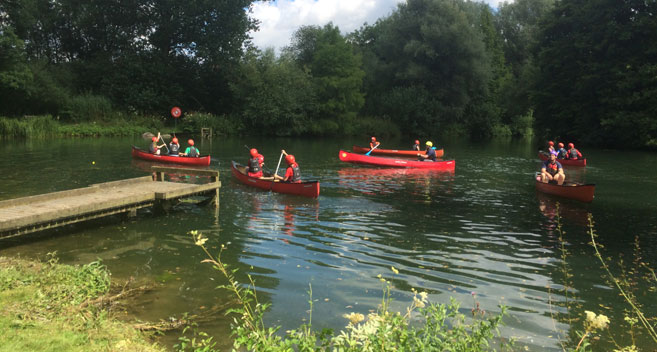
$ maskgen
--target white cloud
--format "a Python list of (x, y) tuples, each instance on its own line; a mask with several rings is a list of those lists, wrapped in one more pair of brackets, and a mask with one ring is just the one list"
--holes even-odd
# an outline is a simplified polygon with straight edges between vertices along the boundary
[[(398, 4), (406, 0), (278, 0), (271, 2), (258, 2), (254, 3), (252, 16), (261, 21), (259, 31), (252, 34), (254, 44), (261, 49), (272, 47), (279, 49), (290, 44), (291, 37), (298, 28), (305, 25), (314, 25), (323, 26), (330, 22), (339, 27), (342, 33), (346, 34), (359, 28), (366, 22), (372, 25), (379, 18), (387, 16), (396, 8)], [(493, 7), (497, 7), (501, 0), (484, 0)]]
[(339, 27), (343, 33), (349, 33), (361, 27), (365, 22), (372, 24), (379, 18), (389, 15), (396, 8), (397, 4), (406, 0), (280, 0), (273, 2), (255, 2), (252, 16), (261, 21), (259, 31), (252, 34), (254, 44), (261, 49), (272, 47), (279, 49), (289, 44), (293, 33), (300, 27), (306, 25), (314, 25), (323, 26), (330, 22)]

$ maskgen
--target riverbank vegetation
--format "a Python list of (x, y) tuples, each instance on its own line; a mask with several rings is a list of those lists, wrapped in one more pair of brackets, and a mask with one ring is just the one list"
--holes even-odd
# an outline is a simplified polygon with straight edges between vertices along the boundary
[[(347, 322), (346, 328), (338, 333), (328, 330), (317, 332), (312, 329), (313, 305), (312, 286), (308, 292), (309, 322), (296, 329), (281, 333), (279, 328), (264, 325), (263, 317), (270, 305), (258, 301), (252, 276), (247, 275), (249, 284), (243, 285), (235, 278), (236, 270), (229, 268), (221, 259), (221, 253), (228, 248), (223, 243), (217, 257), (210, 254), (204, 244), (208, 239), (196, 231), (190, 231), (193, 240), (208, 256), (203, 262), (209, 263), (228, 280), (228, 284), (220, 286), (237, 299), (238, 306), (228, 312), (234, 314), (232, 329), (234, 341), (233, 347), (237, 350), (260, 351), (416, 351), (477, 351), (510, 349), (513, 342), (499, 337), (499, 329), (507, 309), (502, 305), (498, 314), (488, 313), (480, 307), (473, 292), (474, 305), (469, 318), (460, 312), (460, 304), (453, 300), (448, 304), (436, 304), (428, 302), (428, 293), (412, 289), (412, 302), (403, 314), (391, 310), (391, 280), (400, 272), (391, 266), (392, 275), (377, 275), (383, 286), (381, 303), (376, 311), (371, 311), (366, 317), (363, 313), (350, 312), (343, 315)], [(213, 351), (216, 344), (208, 335), (200, 335), (200, 338), (182, 337), (179, 351)], [(420, 324), (411, 324), (411, 320), (420, 321)], [(499, 338), (494, 343), (493, 338)]]
[[(253, 278), (240, 272), (241, 282), (236, 278), (237, 272), (221, 261), (221, 254), (228, 248), (222, 245), (215, 257), (205, 247), (207, 238), (192, 230), (192, 240), (208, 255), (204, 262), (213, 266), (227, 281), (223, 287), (235, 300), (235, 305), (226, 311), (234, 318), (231, 325), (233, 345), (236, 349), (277, 351), (299, 350), (308, 351), (340, 350), (345, 351), (444, 351), (477, 351), (514, 349), (514, 341), (501, 336), (499, 330), (508, 311), (503, 305), (497, 313), (486, 312), (473, 293), (472, 309), (463, 308), (460, 303), (436, 304), (429, 302), (427, 293), (420, 288), (412, 288), (409, 294), (411, 301), (404, 313), (391, 310), (391, 289), (399, 270), (391, 266), (390, 272), (378, 276), (382, 286), (382, 295), (380, 305), (366, 314), (344, 311), (345, 327), (339, 332), (313, 330), (313, 303), (312, 286), (308, 292), (309, 315), (307, 323), (283, 333), (278, 326), (267, 326), (263, 319), (270, 305), (257, 299)], [(55, 351), (137, 350), (142, 351), (165, 351), (141, 331), (165, 331), (194, 325), (194, 317), (158, 323), (131, 323), (115, 319), (121, 301), (147, 288), (126, 289), (127, 285), (112, 285), (110, 272), (99, 261), (80, 266), (60, 265), (54, 254), (44, 263), (0, 256), (0, 347), (0, 351), (32, 350)], [(554, 276), (555, 290), (549, 292), (561, 295), (559, 301), (550, 301), (556, 336), (563, 351), (590, 351), (602, 349), (626, 352), (638, 351), (657, 342), (654, 325), (655, 318), (649, 313), (657, 286), (655, 271), (643, 260), (637, 238), (632, 260), (626, 262), (605, 257), (592, 220), (589, 216), (588, 233), (593, 254), (599, 261), (605, 276), (606, 286), (622, 296), (627, 303), (626, 309), (621, 310), (592, 302), (581, 302), (573, 285), (574, 275), (569, 263), (572, 256), (557, 207), (555, 232), (558, 237), (560, 261)], [(194, 328), (184, 328), (175, 349), (179, 351), (218, 351), (215, 338)], [(567, 331), (557, 330), (557, 323), (566, 323)]]
[[(251, 0), (240, 0), (220, 4), (201, 1), (113, 4), (95, 0), (75, 1), (27, 0), (0, 4), (0, 115), (13, 119), (28, 115), (50, 115), (63, 124), (82, 124), (87, 127), (68, 127), (67, 134), (95, 134), (89, 122), (106, 125), (117, 116), (127, 116), (128, 125), (141, 127), (141, 116), (154, 116), (171, 124), (170, 107), (179, 105), (184, 113), (178, 124), (191, 131), (200, 130), (192, 120), (221, 134), (297, 136), (306, 135), (402, 135), (421, 139), (443, 133), (483, 137), (495, 135), (531, 135), (535, 130), (542, 136), (584, 144), (640, 148), (657, 147), (657, 42), (652, 34), (657, 32), (657, 2), (620, 2), (593, 0), (583, 6), (576, 0), (521, 0), (501, 3), (495, 11), (483, 2), (432, 0), (410, 0), (402, 3), (389, 15), (348, 34), (333, 25), (299, 27), (288, 46), (280, 50), (253, 48), (248, 33), (259, 25), (250, 15)], [(11, 136), (33, 135), (30, 129), (8, 129)]]
[[(593, 250), (592, 254), (599, 262), (603, 272), (603, 279), (606, 286), (612, 288), (612, 292), (621, 296), (627, 305), (621, 309), (610, 307), (600, 298), (601, 303), (591, 302), (582, 302), (578, 297), (578, 291), (575, 287), (575, 277), (571, 262), (574, 254), (568, 248), (570, 244), (562, 225), (560, 207), (557, 202), (555, 232), (558, 237), (560, 257), (557, 273), (553, 276), (556, 290), (550, 290), (551, 317), (555, 321), (554, 325), (556, 336), (563, 351), (583, 351), (611, 350), (618, 352), (636, 352), (644, 350), (641, 346), (657, 346), (657, 334), (655, 328), (655, 315), (647, 313), (653, 311), (652, 304), (657, 287), (657, 276), (649, 263), (644, 262), (637, 236), (634, 240), (634, 250), (631, 260), (627, 260), (622, 257), (614, 258), (604, 256), (604, 247), (599, 241), (592, 214), (588, 214), (588, 228), (589, 244)], [(556, 323), (564, 323), (568, 327), (568, 331), (558, 330)], [(562, 297), (561, 301), (552, 301), (552, 293), (558, 294)]]
[(108, 308), (112, 302), (110, 273), (99, 261), (80, 266), (59, 265), (53, 257), (46, 263), (0, 257), (0, 338), (0, 351), (164, 351), (164, 349), (149, 341), (148, 337), (131, 324), (120, 321), (113, 317), (112, 311)]

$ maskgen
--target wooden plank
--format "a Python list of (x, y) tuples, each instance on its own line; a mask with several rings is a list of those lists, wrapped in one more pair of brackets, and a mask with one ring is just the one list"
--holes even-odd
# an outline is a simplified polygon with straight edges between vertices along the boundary
[(202, 176), (219, 177), (219, 171), (217, 170), (198, 169), (188, 168), (163, 167), (161, 166), (151, 166), (151, 170), (155, 172), (160, 172), (178, 174), (189, 174)]
[(166, 200), (178, 198), (184, 196), (190, 195), (211, 190), (218, 189), (221, 187), (221, 182), (216, 182), (199, 185), (193, 185), (196, 187), (187, 188), (165, 192), (155, 192), (155, 199), (162, 200)]
[(26, 204), (31, 204), (33, 203), (72, 196), (80, 195), (97, 192), (99, 190), (95, 187), (91, 186), (92, 187), (87, 187), (70, 190), (55, 192), (44, 194), (12, 199), (0, 201), (0, 208), (11, 207)]
[(90, 186), (95, 187), (116, 187), (133, 184), (138, 183), (149, 182), (153, 182), (153, 180), (152, 176), (142, 176), (144, 177), (140, 177), (122, 180), (113, 181), (102, 183), (93, 184)]
[(56, 222), (48, 222), (40, 224), (33, 224), (26, 227), (10, 229), (0, 230), (0, 239), (9, 238), (40, 231), (81, 222), (126, 212), (135, 211), (138, 209), (152, 205), (150, 204), (142, 204), (124, 208), (114, 209), (104, 212), (97, 213), (82, 217), (73, 217), (60, 220)]
[(141, 194), (98, 202), (94, 202), (87, 204), (70, 206), (64, 209), (50, 209), (42, 212), (31, 214), (26, 214), (26, 216), (16, 218), (6, 221), (0, 222), (0, 231), (7, 229), (17, 228), (34, 224), (43, 223), (73, 216), (83, 216), (90, 213), (101, 211), (113, 208), (120, 207), (149, 202), (153, 202), (155, 198), (152, 192), (147, 194)]
[(214, 182), (202, 184), (196, 184), (164, 181), (160, 182), (153, 182), (152, 177), (148, 176), (95, 184), (89, 187), (15, 199), (0, 202), (2, 209), (0, 213), (0, 238), (34, 232), (109, 215), (133, 210), (155, 204), (155, 200), (169, 200), (204, 193), (211, 193), (213, 198), (218, 198), (219, 190), (222, 184), (218, 180), (219, 171), (213, 170), (201, 170), (158, 167), (162, 170), (172, 169), (176, 172), (209, 175)]

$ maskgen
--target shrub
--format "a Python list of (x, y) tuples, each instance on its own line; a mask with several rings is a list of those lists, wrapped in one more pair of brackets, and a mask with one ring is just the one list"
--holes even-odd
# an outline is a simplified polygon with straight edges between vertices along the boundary
[(0, 135), (4, 138), (14, 138), (18, 137), (22, 138), (31, 137), (43, 137), (57, 134), (59, 125), (50, 115), (46, 115), (42, 116), (28, 116), (24, 118), (0, 118)]
[(73, 97), (67, 102), (61, 114), (62, 119), (65, 121), (76, 122), (74, 123), (89, 121), (108, 121), (114, 114), (111, 103), (107, 97), (89, 94), (86, 94)]
[(533, 114), (533, 110), (529, 110), (526, 115), (518, 116), (516, 117), (509, 126), (513, 135), (516, 136), (530, 137), (534, 135), (533, 128), (534, 119)]
[(173, 124), (179, 132), (192, 133), (199, 133), (202, 128), (212, 128), (213, 134), (222, 135), (232, 135), (237, 134), (243, 130), (242, 122), (238, 119), (223, 115), (218, 116), (208, 113), (191, 112), (185, 114), (183, 117), (178, 119), (178, 121), (171, 122), (171, 120), (167, 120), (169, 126)]

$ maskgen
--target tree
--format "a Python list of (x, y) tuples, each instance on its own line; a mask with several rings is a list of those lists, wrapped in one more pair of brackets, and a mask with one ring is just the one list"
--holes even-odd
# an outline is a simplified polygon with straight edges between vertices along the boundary
[[(229, 112), (230, 107), (220, 103), (231, 99), (217, 99), (217, 94), (223, 97), (229, 94), (228, 81), (242, 56), (244, 47), (249, 47), (249, 32), (257, 29), (257, 21), (248, 15), (252, 0), (221, 1), (211, 0), (192, 0), (183, 2), (172, 0), (127, 0), (117, 1), (95, 0), (8, 0), (0, 2), (0, 28), (11, 28), (20, 40), (24, 41), (26, 61), (45, 63), (45, 72), (58, 71), (62, 66), (73, 70), (73, 93), (87, 92), (105, 94), (114, 100), (115, 105), (142, 112), (155, 112), (173, 103), (179, 103), (188, 108), (211, 109), (215, 112)], [(217, 89), (213, 94), (202, 88), (203, 84), (208, 84)]]
[(26, 98), (31, 95), (31, 91), (34, 79), (33, 74), (28, 65), (24, 49), (24, 43), (9, 28), (0, 32), (0, 106), (5, 113), (13, 114), (21, 112), (21, 106), (27, 102)]
[(312, 77), (313, 89), (318, 100), (317, 109), (313, 115), (314, 119), (332, 121), (329, 125), (334, 133), (338, 132), (338, 126), (349, 127), (364, 102), (362, 87), (364, 72), (361, 68), (361, 57), (354, 52), (351, 46), (340, 33), (339, 28), (330, 23), (322, 27), (302, 27), (296, 32), (294, 43), (285, 51), (294, 58), (300, 67), (308, 71)]
[(632, 0), (624, 1), (602, 0), (587, 1), (577, 0), (564, 0), (557, 3), (556, 8), (542, 26), (538, 64), (541, 69), (536, 82), (535, 94), (537, 125), (551, 135), (585, 143), (607, 145), (611, 143), (626, 147), (657, 146), (657, 57), (657, 42), (654, 35), (657, 31), (657, 22), (654, 17), (657, 13), (657, 2)]
[(317, 103), (310, 76), (305, 72), (288, 56), (283, 56), (277, 59), (270, 48), (262, 53), (255, 51), (250, 52), (243, 61), (240, 67), (240, 74), (231, 84), (231, 88), (238, 101), (240, 108), (236, 113), (240, 116), (246, 128), (256, 134), (273, 134), (282, 136), (299, 135), (308, 132), (310, 128), (309, 114), (314, 110)]
[(539, 30), (539, 23), (554, 7), (555, 0), (518, 0), (510, 3), (506, 2), (500, 4), (496, 17), (496, 27), (502, 38), (502, 44), (505, 60), (511, 71), (511, 78), (502, 86), (499, 106), (506, 112), (503, 118), (504, 122), (513, 126), (518, 125), (519, 121), (525, 121), (534, 108), (530, 99), (530, 93), (536, 71), (535, 55)]
[(404, 115), (392, 116), (405, 133), (414, 134), (430, 131), (437, 131), (449, 124), (465, 124), (470, 117), (465, 114), (474, 97), (485, 94), (490, 75), (489, 63), (481, 33), (470, 21), (462, 3), (442, 0), (410, 0), (399, 5), (396, 11), (389, 17), (376, 23), (373, 29), (365, 28), (358, 34), (362, 39), (357, 44), (376, 55), (376, 60), (368, 61), (365, 66), (373, 66), (377, 68), (369, 70), (376, 77), (368, 77), (368, 100), (366, 113), (377, 116), (386, 116), (389, 112), (385, 110), (389, 102), (403, 96), (414, 96), (418, 97), (400, 104), (426, 104), (422, 107), (416, 106), (396, 109)]

